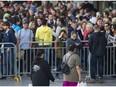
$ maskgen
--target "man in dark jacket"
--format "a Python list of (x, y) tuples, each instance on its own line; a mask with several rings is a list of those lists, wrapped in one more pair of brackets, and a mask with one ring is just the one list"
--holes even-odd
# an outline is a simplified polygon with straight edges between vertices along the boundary
[(6, 71), (2, 74), (6, 74), (5, 75), (7, 74), (10, 75), (8, 74), (13, 75), (15, 74), (15, 64), (14, 66), (15, 62), (14, 51), (14, 45), (16, 45), (17, 41), (17, 39), (16, 39), (14, 31), (11, 29), (10, 28), (10, 23), (8, 22), (4, 22), (3, 27), (5, 31), (4, 32), (4, 44), (5, 42), (4, 47), (4, 52), (3, 56), (4, 54), (4, 59), (2, 60), (4, 65), (3, 67), (5, 70)]
[(71, 25), (69, 25), (68, 30), (68, 38), (72, 37), (71, 36), (71, 32), (73, 31), (77, 32), (77, 25), (76, 21), (72, 21)]
[(49, 86), (50, 84), (50, 79), (53, 83), (55, 79), (54, 78), (51, 72), (50, 66), (49, 66), (48, 62), (44, 60), (44, 53), (45, 53), (43, 49), (41, 49), (37, 51), (37, 56), (35, 60), (33, 62), (32, 66), (31, 75), (32, 85), (35, 86)]
[(82, 47), (81, 42), (78, 38), (78, 36), (76, 32), (74, 31), (71, 32), (71, 37), (66, 40), (66, 48), (68, 52), (70, 45), (75, 44), (76, 45), (76, 49), (75, 53), (79, 55), (80, 51), (80, 50)]
[(102, 77), (103, 79), (103, 59), (105, 52), (105, 48), (107, 44), (107, 39), (106, 39), (104, 34), (101, 32), (100, 33), (100, 29), (98, 25), (95, 25), (94, 27), (94, 31), (91, 35), (89, 39), (89, 49), (91, 53), (90, 67), (91, 79), (87, 82), (91, 82), (89, 83), (93, 82), (91, 83), (95, 82), (96, 76), (95, 77), (97, 70), (97, 60), (98, 62), (98, 68), (99, 82), (102, 83), (103, 81)]

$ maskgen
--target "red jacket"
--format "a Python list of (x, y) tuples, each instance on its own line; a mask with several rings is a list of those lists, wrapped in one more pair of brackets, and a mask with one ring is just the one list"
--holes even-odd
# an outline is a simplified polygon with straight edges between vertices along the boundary
[[(85, 28), (84, 33), (84, 40), (86, 40), (88, 33), (88, 32)], [(85, 41), (84, 46), (88, 46), (88, 42), (86, 42)]]

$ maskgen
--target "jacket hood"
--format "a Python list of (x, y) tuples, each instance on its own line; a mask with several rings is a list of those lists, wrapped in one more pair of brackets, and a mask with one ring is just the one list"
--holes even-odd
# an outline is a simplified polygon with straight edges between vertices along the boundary
[(41, 31), (45, 33), (48, 31), (49, 31), (49, 27), (45, 26), (41, 26), (42, 28), (42, 30)]

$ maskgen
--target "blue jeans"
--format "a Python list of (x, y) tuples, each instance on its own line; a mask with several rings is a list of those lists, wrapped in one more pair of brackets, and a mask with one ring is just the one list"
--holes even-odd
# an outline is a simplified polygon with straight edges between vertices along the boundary
[(45, 55), (44, 59), (48, 62), (49, 62), (49, 49), (45, 49)]
[(42, 49), (45, 49), (45, 53), (44, 58), (49, 64), (49, 60), (50, 54), (49, 55), (50, 52), (50, 48), (49, 50), (50, 46), (48, 45), (46, 46), (39, 46), (44, 48)]
[(10, 75), (8, 74), (13, 75), (15, 74), (15, 70), (14, 72), (16, 65), (14, 65), (15, 61), (14, 57), (15, 59), (14, 54), (14, 50), (11, 48), (9, 51), (5, 50), (4, 52), (4, 56), (2, 57), (4, 57), (2, 61), (3, 65), (2, 63), (2, 69), (3, 75)]
[[(57, 71), (56, 69), (57, 72), (61, 71), (61, 69), (62, 59), (58, 58), (57, 59)], [(56, 73), (56, 77), (60, 76), (59, 75), (59, 73)]]
[[(103, 57), (105, 56), (98, 56), (94, 54), (91, 55), (90, 65), (90, 69), (91, 77), (92, 79), (96, 79), (97, 69), (97, 63), (98, 65), (98, 73), (99, 77), (103, 78)], [(98, 64), (97, 62), (98, 60)]]

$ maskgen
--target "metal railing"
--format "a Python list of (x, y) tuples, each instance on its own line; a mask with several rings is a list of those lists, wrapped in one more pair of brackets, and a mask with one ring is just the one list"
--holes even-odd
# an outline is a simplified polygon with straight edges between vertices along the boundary
[[(17, 70), (17, 48), (15, 44), (11, 43), (0, 43), (1, 48), (0, 49), (0, 72), (2, 77), (11, 76), (17, 76), (18, 75)], [(10, 46), (12, 47), (7, 47)]]
[[(54, 42), (51, 43), (52, 45), (46, 47), (44, 46), (37, 46), (38, 42), (34, 42), (31, 44), (37, 44), (33, 46), (35, 47), (28, 48), (30, 49), (21, 49), (20, 46), (25, 43), (31, 43), (29, 42), (23, 42), (22, 44), (21, 42), (18, 48), (18, 52), (17, 50), (17, 46), (11, 43), (0, 43), (0, 45), (11, 44), (14, 46), (10, 47), (1, 47), (0, 50), (0, 55), (1, 59), (0, 64), (0, 69), (2, 76), (20, 76), (22, 74), (30, 74), (31, 72), (31, 66), (33, 61), (36, 57), (36, 51), (39, 49), (44, 49), (45, 51), (45, 57), (44, 55), (45, 60), (47, 60), (51, 67), (53, 73), (61, 73), (59, 69), (58, 71), (59, 66), (60, 66), (63, 55), (66, 53), (66, 43), (64, 42), (65, 43), (65, 47), (59, 47), (59, 51), (55, 52)], [(104, 57), (103, 70), (103, 75), (108, 76), (112, 76), (116, 75), (116, 47), (112, 46), (106, 46), (106, 52)], [(90, 57), (89, 48), (88, 46), (84, 46), (83, 42), (84, 43), (88, 41), (81, 41), (83, 45), (82, 49), (80, 49), (80, 51), (79, 56), (80, 56), (82, 72), (89, 72), (90, 75)], [(20, 57), (22, 55), (20, 55), (22, 50), (24, 51), (24, 57), (23, 55), (21, 59)], [(58, 56), (60, 55), (61, 57)]]

